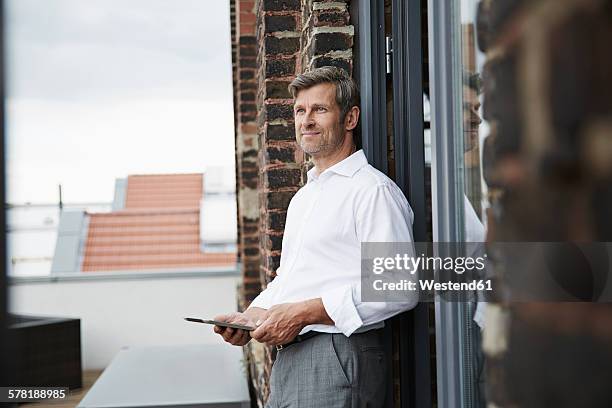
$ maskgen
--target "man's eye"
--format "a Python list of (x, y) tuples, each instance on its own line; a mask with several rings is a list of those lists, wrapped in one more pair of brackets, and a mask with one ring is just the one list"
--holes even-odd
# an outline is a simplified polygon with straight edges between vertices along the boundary
[(322, 107), (317, 108), (317, 111), (320, 112), (325, 112), (327, 111), (326, 108)]
[(294, 112), (297, 114), (300, 114), (304, 112), (304, 110), (302, 109), (298, 109)]

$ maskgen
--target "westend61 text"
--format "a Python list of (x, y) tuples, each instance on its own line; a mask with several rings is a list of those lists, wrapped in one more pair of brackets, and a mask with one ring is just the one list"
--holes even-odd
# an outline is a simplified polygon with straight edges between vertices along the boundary
[[(433, 279), (429, 280), (418, 280), (418, 288), (423, 291), (476, 291), (493, 291), (491, 280), (475, 280), (468, 282), (454, 282), (450, 281), (444, 282), (437, 282)], [(373, 288), (377, 291), (413, 291), (417, 290), (417, 282), (406, 280), (402, 280), (398, 282), (384, 282), (381, 280), (375, 280), (373, 283)]]

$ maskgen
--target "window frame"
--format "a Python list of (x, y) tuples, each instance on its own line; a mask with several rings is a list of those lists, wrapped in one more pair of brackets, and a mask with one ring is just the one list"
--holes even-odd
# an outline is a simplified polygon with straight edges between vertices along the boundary
[[(392, 0), (392, 39), (393, 125), (396, 182), (408, 199), (414, 214), (413, 231), (414, 242), (423, 242), (427, 240), (427, 225), (425, 179), (424, 125), (423, 106), (423, 56), (421, 23), (422, 13), (420, 1)], [(432, 407), (429, 332), (429, 304), (419, 303), (415, 309), (399, 316), (400, 332), (403, 336), (399, 346), (401, 407)]]
[[(426, 217), (425, 172), (423, 138), (423, 102), (421, 8), (421, 1), (392, 0), (392, 34), (394, 43), (392, 57), (394, 154), (396, 182), (408, 199), (414, 212), (413, 238), (418, 241), (425, 241), (427, 232)], [(361, 86), (361, 115), (363, 148), (369, 163), (383, 172), (389, 174), (387, 130), (387, 86), (385, 28), (385, 0), (351, 2), (352, 7), (357, 7), (356, 18), (352, 21), (357, 25), (356, 40), (358, 45), (355, 72)], [(419, 304), (416, 308), (391, 319), (385, 329), (386, 347), (392, 349), (394, 331), (399, 334), (399, 341), (396, 345), (399, 356), (399, 372), (390, 371), (388, 379), (388, 397), (385, 406), (417, 407), (421, 408), (432, 407), (429, 337), (429, 310), (427, 304)], [(400, 386), (400, 401), (393, 401), (395, 380), (398, 375)]]
[[(461, 45), (460, 6), (456, 0), (449, 2), (442, 2), (435, 0), (428, 0), (429, 67), (430, 87), (432, 162), (432, 216), (434, 242), (464, 242), (464, 187), (463, 138), (454, 135), (463, 135), (462, 104)], [(448, 302), (438, 298), (435, 305), (436, 327), (436, 352), (438, 405), (446, 407), (473, 407), (475, 392), (472, 376), (473, 355), (469, 331), (472, 308), (469, 302)]]

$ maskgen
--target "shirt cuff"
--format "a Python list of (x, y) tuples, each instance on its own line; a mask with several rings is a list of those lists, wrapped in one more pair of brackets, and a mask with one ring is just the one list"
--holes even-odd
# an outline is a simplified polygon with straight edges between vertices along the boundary
[(341, 287), (325, 292), (321, 297), (323, 305), (329, 317), (333, 320), (336, 327), (347, 337), (364, 324), (357, 311), (356, 307), (353, 301), (352, 290), (350, 286), (348, 287)]

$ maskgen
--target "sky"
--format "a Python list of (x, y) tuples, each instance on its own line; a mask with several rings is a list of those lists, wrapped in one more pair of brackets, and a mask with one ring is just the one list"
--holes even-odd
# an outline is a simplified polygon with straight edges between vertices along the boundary
[(58, 184), (62, 185), (64, 202), (112, 202), (115, 179), (135, 174), (202, 172), (209, 168), (223, 168), (227, 185), (233, 185), (234, 154), (230, 35), (228, 0), (6, 0), (5, 5), (6, 54), (6, 96), (7, 202), (12, 203), (52, 203), (58, 201)]

